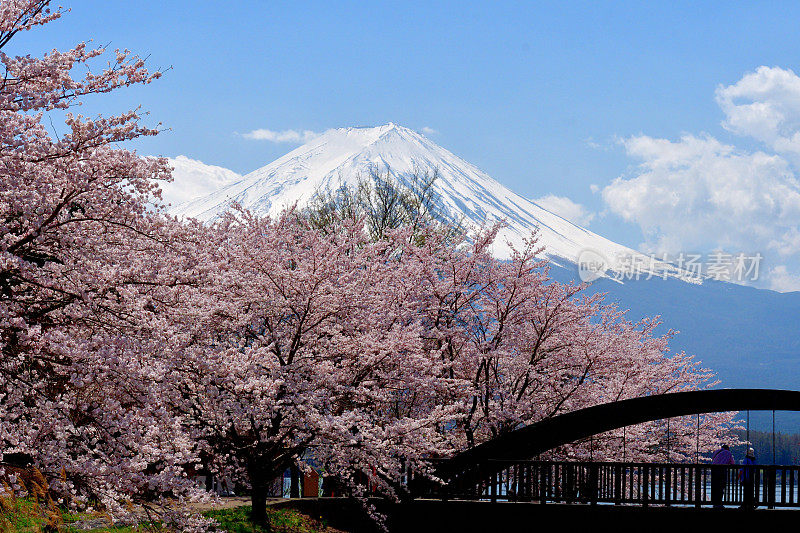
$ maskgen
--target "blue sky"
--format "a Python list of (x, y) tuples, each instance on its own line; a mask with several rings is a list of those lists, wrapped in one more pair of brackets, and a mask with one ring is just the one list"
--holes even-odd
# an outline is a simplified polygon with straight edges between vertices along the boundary
[[(720, 103), (720, 87), (731, 87), (761, 66), (779, 68), (762, 73), (760, 82), (773, 88), (760, 92), (757, 79), (730, 98), (754, 100), (767, 93), (767, 104), (782, 109), (781, 136), (789, 139), (796, 128), (794, 82), (790, 74), (798, 70), (800, 3), (632, 2), (513, 3), (499, 2), (227, 2), (166, 0), (158, 2), (64, 0), (71, 13), (46, 28), (20, 36), (10, 53), (39, 53), (55, 46), (62, 48), (88, 38), (148, 55), (152, 67), (172, 67), (161, 80), (150, 86), (109, 95), (84, 107), (88, 114), (140, 105), (171, 131), (137, 145), (144, 154), (183, 155), (244, 173), (266, 164), (296, 145), (248, 140), (236, 134), (258, 129), (322, 131), (329, 128), (395, 122), (415, 129), (432, 128), (431, 138), (523, 195), (535, 198), (550, 194), (568, 197), (595, 214), (589, 229), (632, 247), (676, 250), (687, 247), (771, 248), (773, 267), (783, 266), (788, 289), (800, 278), (800, 263), (790, 246), (800, 241), (793, 204), (740, 212), (741, 218), (757, 218), (760, 226), (719, 237), (719, 229), (694, 236), (685, 226), (658, 223), (647, 215), (650, 204), (662, 219), (686, 211), (688, 225), (703, 226), (702, 200), (688, 206), (664, 206), (657, 201), (659, 187), (679, 181), (678, 188), (715, 169), (763, 168), (747, 157), (760, 153), (786, 160), (787, 170), (764, 169), (778, 198), (787, 182), (792, 195), (797, 165), (793, 150), (777, 142), (766, 124), (743, 117), (736, 103), (726, 111)], [(680, 136), (713, 140), (748, 156), (731, 164), (731, 152), (703, 144), (690, 158), (735, 165), (694, 166), (689, 176), (678, 176), (686, 161), (663, 163), (664, 150), (685, 147)], [(703, 185), (703, 194), (715, 198), (714, 187), (725, 187), (724, 179)], [(783, 217), (770, 235), (763, 234), (771, 216)], [(636, 184), (651, 188), (632, 200)], [(626, 216), (624, 202), (639, 202)], [(608, 187), (619, 176), (626, 181), (614, 188)]]

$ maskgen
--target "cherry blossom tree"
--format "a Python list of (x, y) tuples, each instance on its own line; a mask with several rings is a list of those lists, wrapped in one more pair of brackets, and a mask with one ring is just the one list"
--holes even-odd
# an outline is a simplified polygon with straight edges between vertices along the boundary
[[(49, 10), (47, 1), (5, 0), (0, 3), (0, 62), (4, 71), (0, 91), (0, 352), (0, 452), (6, 460), (40, 467), (62, 498), (98, 498), (109, 507), (124, 498), (144, 498), (188, 487), (182, 466), (193, 459), (193, 443), (170, 430), (181, 425), (158, 404), (158, 389), (168, 363), (158, 356), (165, 326), (160, 310), (169, 304), (171, 291), (192, 279), (188, 270), (181, 269), (174, 248), (183, 227), (160, 214), (157, 183), (170, 177), (166, 160), (140, 157), (116, 144), (158, 132), (140, 123), (138, 111), (88, 118), (70, 112), (87, 98), (135, 84), (147, 84), (160, 76), (147, 70), (143, 60), (127, 51), (89, 48), (84, 42), (65, 52), (55, 50), (42, 57), (7, 55), (4, 50), (19, 32), (30, 30), (59, 18), (62, 12)], [(66, 131), (54, 138), (44, 124), (53, 111), (64, 112)]]
[(357, 492), (359, 475), (367, 475), (389, 494), (398, 489), (402, 465), (453, 450), (440, 424), (455, 417), (453, 398), (458, 398), (462, 384), (458, 379), (444, 379), (441, 358), (426, 348), (417, 313), (421, 295), (414, 264), (404, 262), (397, 248), (409, 241), (409, 229), (397, 231), (390, 240), (368, 242), (363, 225), (352, 221), (331, 232), (323, 232), (289, 211), (275, 221), (245, 214), (229, 215), (204, 237), (208, 263), (216, 265), (201, 290), (186, 291), (182, 334), (173, 336), (174, 365), (169, 380), (181, 389), (174, 410), (187, 413), (187, 423), (215, 471), (246, 479), (251, 487), (255, 520), (264, 521), (267, 484), (305, 453)]
[[(461, 410), (462, 417), (457, 420), (456, 448), (470, 447), (530, 423), (595, 404), (639, 396), (696, 389), (716, 385), (713, 374), (684, 353), (670, 354), (667, 344), (674, 331), (657, 337), (658, 319), (646, 319), (634, 324), (612, 305), (605, 304), (603, 294), (585, 295), (586, 286), (557, 283), (549, 278), (547, 263), (539, 259), (543, 250), (537, 246), (535, 235), (507, 261), (496, 260), (490, 253), (497, 226), (479, 234), (468, 246), (447, 245), (444, 233), (431, 234), (420, 247), (410, 247), (407, 255), (418, 257), (424, 301), (420, 308), (424, 335), (440, 351), (448, 366), (448, 376), (468, 382)], [(598, 438), (605, 458), (645, 459), (663, 453), (664, 432), (660, 421), (625, 429), (629, 443), (613, 434)], [(697, 432), (686, 418), (674, 421), (670, 429), (674, 458), (695, 448)], [(733, 414), (709, 415), (701, 431), (704, 450), (728, 435)], [(587, 459), (594, 453), (594, 443), (579, 443), (556, 451), (556, 456)]]

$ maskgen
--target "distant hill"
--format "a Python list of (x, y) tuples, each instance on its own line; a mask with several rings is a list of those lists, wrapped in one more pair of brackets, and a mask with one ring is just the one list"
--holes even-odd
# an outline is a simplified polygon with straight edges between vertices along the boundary
[[(605, 279), (598, 279), (592, 285), (589, 291), (608, 293), (608, 300), (629, 311), (629, 319), (636, 320), (645, 316), (661, 315), (663, 333), (669, 328), (679, 331), (670, 344), (672, 350), (694, 354), (705, 366), (715, 370), (721, 382), (720, 387), (744, 387), (800, 390), (800, 292), (783, 293), (709, 280), (698, 286), (673, 279), (658, 279), (631, 281), (621, 284)], [(776, 417), (777, 428), (786, 432), (800, 433), (800, 414), (781, 412)], [(751, 413), (752, 426), (764, 429), (771, 428), (771, 413)], [(554, 268), (552, 272), (556, 279), (566, 281), (576, 278), (576, 269)]]
[[(771, 431), (761, 431), (751, 430), (749, 437), (755, 452), (757, 464), (800, 465), (800, 434), (796, 433), (789, 434), (776, 432), (775, 437), (775, 460), (773, 464), (773, 436)], [(738, 446), (731, 448), (738, 464), (744, 457), (748, 446)], [(738, 432), (740, 439), (744, 441), (747, 433), (743, 430)]]

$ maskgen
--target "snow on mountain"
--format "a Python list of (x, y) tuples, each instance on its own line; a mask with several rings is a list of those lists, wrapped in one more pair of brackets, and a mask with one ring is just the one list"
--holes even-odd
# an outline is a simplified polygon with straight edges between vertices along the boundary
[(295, 149), (271, 163), (216, 191), (174, 208), (173, 214), (212, 222), (236, 202), (258, 214), (275, 216), (282, 210), (295, 204), (302, 208), (317, 191), (355, 184), (359, 178), (368, 176), (371, 168), (384, 172), (388, 170), (395, 179), (402, 182), (415, 172), (438, 171), (439, 177), (435, 184), (442, 210), (449, 217), (462, 220), (474, 228), (495, 220), (505, 220), (507, 226), (499, 234), (493, 253), (500, 258), (509, 257), (512, 245), (520, 246), (535, 228), (539, 228), (539, 244), (545, 245), (545, 254), (556, 264), (586, 264), (587, 260), (602, 265), (600, 269), (621, 272), (632, 262), (649, 266), (645, 269), (669, 277), (690, 278), (671, 265), (652, 261), (638, 252), (613, 242), (567, 220), (536, 203), (513, 192), (473, 165), (434, 143), (419, 132), (390, 123), (379, 127), (333, 129)]
[(197, 160), (191, 159), (182, 155), (169, 159), (169, 163), (173, 168), (173, 181), (161, 184), (163, 202), (169, 203), (175, 206), (216, 191), (230, 184), (240, 180), (242, 176), (224, 167), (209, 165)]

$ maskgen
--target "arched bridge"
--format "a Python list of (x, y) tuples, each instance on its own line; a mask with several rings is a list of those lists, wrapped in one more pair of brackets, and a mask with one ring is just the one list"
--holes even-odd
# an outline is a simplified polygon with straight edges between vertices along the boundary
[[(560, 415), (523, 427), (438, 463), (437, 472), (446, 485), (421, 494), (435, 497), (524, 501), (577, 501), (621, 503), (664, 504), (708, 505), (711, 468), (707, 465), (684, 463), (583, 463), (530, 461), (536, 456), (559, 446), (623, 427), (656, 420), (704, 413), (759, 410), (800, 411), (800, 391), (761, 389), (717, 389), (663, 394), (623, 400), (594, 406)], [(732, 505), (742, 503), (748, 490), (756, 490), (755, 501), (769, 507), (780, 506), (800, 507), (800, 466), (756, 466), (756, 488), (746, 488), (739, 482), (740, 466), (716, 467), (729, 482), (725, 503)]]
[(566, 413), (520, 428), (455, 456), (444, 464), (442, 472), (456, 472), (467, 466), (486, 460), (526, 460), (559, 446), (623, 427), (656, 420), (705, 413), (753, 410), (775, 410), (800, 411), (800, 391), (763, 389), (715, 389), (662, 394), (622, 400), (598, 405)]

